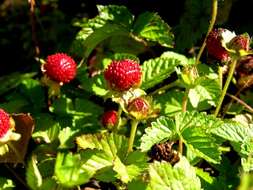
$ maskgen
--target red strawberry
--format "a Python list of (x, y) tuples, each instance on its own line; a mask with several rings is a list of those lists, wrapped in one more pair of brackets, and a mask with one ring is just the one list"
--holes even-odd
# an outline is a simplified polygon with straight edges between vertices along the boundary
[(250, 42), (250, 38), (248, 34), (246, 33), (244, 34), (238, 35), (233, 38), (229, 43), (229, 47), (232, 49), (238, 50), (242, 49), (248, 51), (249, 49)]
[(7, 113), (2, 109), (0, 109), (0, 138), (4, 137), (9, 130), (10, 128), (10, 118), (8, 114), (9, 113)]
[(118, 119), (117, 114), (117, 112), (113, 110), (109, 111), (108, 111), (104, 113), (101, 120), (102, 120), (102, 124), (104, 127), (108, 127), (108, 128), (112, 127), (116, 125)]
[(222, 33), (226, 31), (225, 29), (219, 28), (220, 29), (215, 29), (212, 31), (210, 33), (207, 38), (206, 45), (209, 56), (210, 55), (216, 59), (222, 61), (228, 61), (229, 59), (229, 54), (223, 46), (222, 48), (222, 42), (221, 44), (222, 38)]
[(137, 119), (142, 119), (147, 118), (150, 113), (150, 105), (148, 101), (143, 98), (139, 97), (134, 99), (128, 104), (127, 109), (127, 111), (133, 116)]
[(136, 62), (132, 60), (126, 59), (124, 60), (116, 61), (112, 61), (112, 62), (104, 72), (104, 76), (108, 83), (110, 88), (113, 90), (120, 91), (120, 92), (129, 90), (130, 88), (139, 86), (141, 82), (141, 74), (142, 76), (140, 65)]
[(43, 70), (50, 79), (61, 83), (68, 83), (73, 79), (75, 78), (76, 74), (77, 67), (75, 61), (69, 56), (63, 53), (57, 53), (47, 57), (46, 63), (43, 66)]

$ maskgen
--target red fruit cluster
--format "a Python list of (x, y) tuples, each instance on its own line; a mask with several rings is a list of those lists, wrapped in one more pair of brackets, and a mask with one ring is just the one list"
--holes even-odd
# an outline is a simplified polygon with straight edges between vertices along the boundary
[(219, 28), (217, 29), (213, 29), (215, 30), (211, 31), (207, 38), (206, 45), (209, 55), (210, 55), (214, 58), (221, 61), (225, 61), (229, 60), (229, 54), (224, 47), (223, 48), (221, 43), (222, 39), (222, 34), (225, 30), (226, 29)]
[(62, 83), (68, 83), (75, 78), (76, 74), (77, 67), (75, 61), (69, 56), (63, 53), (57, 53), (47, 57), (46, 63), (43, 65), (43, 69), (47, 76), (52, 80)]
[(140, 65), (136, 62), (132, 60), (126, 59), (124, 60), (116, 61), (112, 61), (112, 62), (104, 72), (104, 76), (110, 88), (113, 90), (123, 92), (121, 91), (126, 91), (133, 87), (137, 87), (140, 85), (141, 81), (141, 74), (142, 76)]
[(105, 127), (111, 127), (116, 125), (118, 119), (117, 114), (117, 112), (113, 110), (112, 110), (105, 112), (103, 115), (101, 121), (102, 119), (102, 125)]
[(0, 138), (4, 137), (6, 133), (7, 133), (10, 128), (10, 118), (8, 114), (9, 113), (7, 113), (2, 109), (0, 109)]

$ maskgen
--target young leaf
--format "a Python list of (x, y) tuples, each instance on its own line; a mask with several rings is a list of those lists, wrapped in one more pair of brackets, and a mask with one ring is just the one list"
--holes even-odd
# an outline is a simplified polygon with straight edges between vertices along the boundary
[(38, 168), (37, 164), (37, 160), (35, 155), (33, 155), (29, 161), (28, 164), (26, 174), (26, 179), (27, 183), (32, 190), (37, 190), (42, 184), (42, 177)]
[(161, 117), (156, 120), (156, 121), (151, 123), (151, 127), (149, 127), (145, 129), (145, 133), (141, 138), (141, 142), (140, 149), (143, 151), (148, 151), (153, 145), (162, 141), (169, 138), (172, 138), (175, 129), (175, 125), (173, 121), (173, 120), (170, 119), (165, 117)]
[(181, 64), (181, 60), (176, 58), (177, 57), (158, 57), (160, 58), (152, 59), (148, 60), (143, 63), (142, 68), (142, 86), (140, 86), (144, 89), (147, 89), (153, 87), (157, 84), (161, 82), (168, 77), (169, 77), (170, 74), (175, 71), (175, 67)]
[(173, 45), (174, 36), (171, 30), (170, 26), (165, 23), (158, 14), (150, 12), (145, 12), (138, 17), (134, 25), (133, 29), (133, 33), (139, 37), (155, 42), (157, 42), (161, 45), (167, 47), (172, 47)]
[(174, 165), (174, 167), (172, 167), (169, 163), (165, 162), (155, 162), (151, 164), (149, 168), (150, 182), (151, 189), (155, 190), (155, 189), (186, 190), (184, 189), (191, 190), (201, 190), (201, 186), (199, 178), (197, 177), (194, 169), (189, 163), (186, 158), (182, 157), (181, 157), (179, 162)]

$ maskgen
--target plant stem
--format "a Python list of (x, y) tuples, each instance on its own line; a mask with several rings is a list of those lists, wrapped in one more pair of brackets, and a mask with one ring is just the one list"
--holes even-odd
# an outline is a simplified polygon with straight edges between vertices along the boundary
[(117, 113), (117, 119), (118, 117), (117, 122), (115, 128), (116, 131), (120, 130), (119, 129), (120, 124), (121, 126), (121, 120), (122, 108), (120, 105)]
[(231, 64), (230, 67), (229, 73), (227, 78), (226, 82), (222, 91), (222, 93), (218, 102), (216, 109), (214, 113), (214, 114), (216, 118), (219, 112), (225, 96), (228, 88), (233, 76), (237, 61), (237, 59), (233, 59)]
[(25, 180), (24, 180), (17, 174), (15, 170), (12, 169), (8, 164), (4, 164), (4, 165), (15, 177), (26, 189), (30, 189), (26, 183)]
[[(187, 108), (188, 98), (189, 93), (189, 89), (186, 89), (185, 94), (183, 98), (182, 107), (182, 112), (186, 112)], [(178, 153), (179, 152), (182, 156), (183, 152), (183, 140), (181, 136), (179, 139)]]
[(36, 22), (35, 7), (35, 0), (28, 0), (28, 2), (30, 5), (30, 19), (31, 25), (32, 35), (32, 39), (34, 44), (35, 52), (35, 56), (38, 57), (40, 53), (40, 50), (38, 41), (36, 31)]
[(246, 103), (242, 100), (233, 95), (232, 95), (228, 93), (226, 95), (233, 99), (234, 100), (235, 100), (240, 104), (246, 108), (249, 112), (253, 113), (253, 108)]
[(131, 128), (130, 137), (128, 143), (128, 148), (127, 152), (129, 153), (132, 152), (133, 148), (133, 145), (134, 141), (137, 128), (139, 121), (137, 120), (132, 120), (131, 124)]
[(219, 65), (218, 70), (219, 83), (221, 90), (223, 86), (223, 71), (221, 65), (220, 67)]
[(203, 52), (206, 45), (206, 41), (209, 34), (212, 30), (214, 26), (216, 20), (218, 7), (218, 0), (212, 0), (212, 14), (209, 26), (208, 31), (206, 35), (203, 43), (200, 49), (196, 59), (196, 64), (198, 64), (201, 56)]
[(161, 87), (162, 88), (159, 88), (149, 94), (149, 95), (154, 96), (152, 95), (160, 94), (165, 91), (176, 86), (180, 84), (179, 80), (177, 80), (173, 82)]

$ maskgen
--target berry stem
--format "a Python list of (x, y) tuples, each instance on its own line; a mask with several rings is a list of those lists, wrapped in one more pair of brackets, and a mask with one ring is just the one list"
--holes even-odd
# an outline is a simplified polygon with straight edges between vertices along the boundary
[[(182, 112), (186, 112), (187, 108), (188, 98), (189, 93), (189, 89), (186, 89), (185, 94), (183, 98), (182, 105)], [(181, 136), (179, 139), (178, 151), (182, 156), (183, 152), (183, 140)]]
[(232, 59), (232, 64), (231, 62), (229, 73), (225, 84), (223, 89), (219, 100), (215, 111), (214, 114), (216, 118), (219, 112), (225, 96), (228, 88), (231, 81), (236, 67), (237, 59)]
[(159, 88), (149, 94), (150, 95), (152, 96), (153, 95), (165, 93), (163, 92), (165, 91), (176, 86), (179, 86), (180, 84), (180, 82), (181, 81), (177, 80), (173, 82), (161, 87), (162, 88)]
[(136, 132), (139, 121), (137, 120), (132, 120), (131, 125), (130, 137), (128, 143), (128, 148), (127, 153), (129, 153), (133, 151), (133, 146)]
[(198, 64), (200, 60), (202, 54), (206, 45), (206, 41), (209, 34), (213, 29), (216, 19), (217, 15), (218, 5), (218, 0), (212, 0), (212, 14), (209, 26), (208, 31), (206, 35), (203, 43), (198, 53), (196, 60), (196, 64)]
[(218, 76), (220, 88), (221, 90), (223, 86), (223, 71), (221, 66), (219, 66), (218, 69)]
[(118, 131), (121, 124), (121, 117), (122, 111), (123, 111), (121, 106), (120, 105), (117, 113), (117, 121), (116, 125), (115, 130)]

